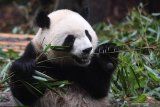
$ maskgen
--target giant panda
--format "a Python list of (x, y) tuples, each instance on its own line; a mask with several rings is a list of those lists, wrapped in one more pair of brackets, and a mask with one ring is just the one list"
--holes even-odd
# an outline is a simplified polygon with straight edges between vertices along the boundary
[[(95, 32), (90, 25), (83, 16), (77, 13), (70, 10), (63, 9), (52, 12), (48, 15), (43, 12), (39, 13), (36, 18), (36, 23), (40, 28), (35, 36), (28, 45), (25, 50), (23, 55), (18, 59), (13, 62), (9, 72), (10, 78), (10, 83), (11, 91), (14, 97), (24, 105), (36, 107), (109, 107), (110, 105), (108, 101), (107, 96), (109, 89), (112, 75), (116, 68), (118, 63), (118, 47), (113, 43), (105, 43), (98, 45), (98, 38)], [(33, 88), (33, 90), (27, 87), (25, 83), (35, 86), (38, 81), (37, 79), (33, 78), (35, 71), (39, 71), (57, 80), (67, 80), (72, 83), (66, 86), (61, 89), (57, 89), (58, 93), (59, 92), (63, 94), (56, 94), (56, 92), (52, 90), (39, 88), (40, 92)], [(47, 53), (43, 54), (44, 50), (46, 49), (49, 44), (53, 46), (63, 46), (67, 48), (63, 50), (56, 50), (49, 48)], [(55, 60), (50, 60), (50, 59), (58, 58)], [(42, 63), (36, 63), (38, 62), (44, 62)], [(62, 59), (59, 57), (64, 57)]]

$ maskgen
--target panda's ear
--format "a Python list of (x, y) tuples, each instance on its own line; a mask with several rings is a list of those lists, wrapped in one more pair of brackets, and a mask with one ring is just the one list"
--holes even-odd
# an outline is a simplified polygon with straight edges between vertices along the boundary
[(90, 8), (86, 7), (82, 9), (80, 13), (82, 17), (88, 21), (89, 19), (89, 9)]
[(49, 28), (50, 24), (50, 19), (45, 12), (42, 11), (38, 13), (36, 17), (36, 21), (35, 19), (36, 23), (36, 25), (37, 25), (42, 28)]

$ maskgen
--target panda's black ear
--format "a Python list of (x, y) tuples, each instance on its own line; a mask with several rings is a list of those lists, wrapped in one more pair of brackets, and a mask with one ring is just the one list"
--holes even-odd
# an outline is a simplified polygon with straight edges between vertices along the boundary
[(42, 28), (49, 28), (50, 24), (50, 19), (45, 12), (42, 11), (38, 13), (36, 17), (36, 21), (35, 19), (36, 23), (36, 25), (37, 25)]
[(81, 16), (88, 21), (89, 19), (89, 9), (90, 8), (86, 7), (82, 9), (80, 13)]

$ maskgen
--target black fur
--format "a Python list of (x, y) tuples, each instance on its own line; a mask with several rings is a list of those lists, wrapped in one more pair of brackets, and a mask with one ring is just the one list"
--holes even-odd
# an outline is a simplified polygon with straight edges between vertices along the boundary
[(75, 37), (72, 35), (68, 35), (65, 39), (63, 45), (64, 46), (68, 46), (70, 48), (66, 48), (69, 52), (72, 48), (75, 40)]
[[(82, 67), (74, 65), (67, 65), (55, 64), (48, 62), (41, 63), (37, 65), (35, 63), (36, 54), (35, 53), (34, 48), (31, 43), (30, 43), (26, 49), (24, 55), (19, 59), (14, 62), (11, 68), (10, 74), (14, 74), (14, 75), (11, 79), (11, 89), (14, 96), (20, 101), (26, 105), (32, 105), (41, 95), (38, 93), (34, 91), (36, 93), (34, 94), (25, 87), (25, 85), (15, 81), (21, 80), (22, 81), (26, 81), (31, 84), (34, 85), (36, 81), (36, 80), (32, 78), (32, 76), (34, 72), (34, 70), (37, 70), (42, 72), (46, 71), (45, 73), (50, 76), (56, 79), (61, 80), (67, 80), (71, 81), (75, 84), (80, 85), (78, 86), (86, 90), (93, 98), (98, 99), (107, 96), (108, 91), (110, 86), (110, 81), (113, 73), (116, 68), (118, 60), (117, 58), (118, 56), (118, 52), (114, 53), (109, 53), (111, 52), (118, 51), (118, 49), (115, 44), (109, 43), (104, 44), (99, 46), (98, 47), (95, 52), (101, 54), (97, 54), (92, 57), (91, 62), (88, 66), (84, 67)], [(44, 57), (43, 61), (46, 58)], [(44, 67), (41, 66), (46, 66)]]
[(88, 30), (85, 30), (85, 33), (89, 40), (92, 41), (91, 35), (89, 34)]
[(50, 24), (50, 20), (46, 13), (42, 11), (43, 12), (38, 13), (37, 17), (36, 18), (36, 23), (39, 27), (44, 28), (49, 28)]
[(38, 0), (40, 1), (42, 5), (47, 6), (45, 5), (53, 4), (53, 1), (51, 0)]

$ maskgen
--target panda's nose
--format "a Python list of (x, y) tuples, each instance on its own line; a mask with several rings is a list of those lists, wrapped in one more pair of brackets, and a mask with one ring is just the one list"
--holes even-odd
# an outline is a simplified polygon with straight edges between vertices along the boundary
[(84, 54), (89, 54), (91, 52), (92, 48), (92, 47), (88, 48), (87, 48), (82, 51)]

